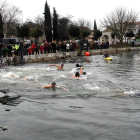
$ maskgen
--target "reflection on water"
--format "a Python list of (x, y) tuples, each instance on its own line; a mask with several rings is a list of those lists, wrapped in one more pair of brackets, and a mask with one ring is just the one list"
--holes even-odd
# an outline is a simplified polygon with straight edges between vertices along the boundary
[[(36, 139), (47, 140), (45, 139), (56, 140), (63, 139), (68, 140), (77, 139), (84, 140), (86, 139), (91, 140), (95, 139), (104, 140), (120, 139), (124, 140), (133, 139), (137, 140), (140, 138), (139, 133), (140, 126), (138, 125), (140, 122), (139, 118), (140, 112), (140, 104), (139, 100), (140, 94), (140, 89), (139, 85), (140, 81), (139, 76), (140, 78), (140, 52), (131, 52), (129, 53), (124, 53), (112, 55), (113, 61), (107, 61), (103, 59), (101, 55), (85, 57), (77, 57), (40, 63), (26, 64), (23, 66), (12, 66), (0, 70), (0, 107), (1, 111), (0, 128), (4, 126), (8, 126), (8, 135), (4, 132), (0, 130), (0, 139), (7, 139), (15, 140), (24, 139), (28, 139), (32, 140)], [(81, 76), (81, 80), (73, 79), (69, 78), (74, 75), (76, 71), (75, 67), (77, 63), (84, 65), (84, 71), (87, 74)], [(67, 91), (60, 88), (52, 89), (42, 89), (42, 85), (50, 85), (54, 80), (59, 88), (62, 86), (68, 89)], [(57, 72), (56, 67), (49, 67), (49, 64), (60, 64), (64, 63), (65, 70)], [(29, 80), (23, 80), (22, 77), (25, 77)], [(8, 108), (9, 112), (4, 112)], [(30, 79), (37, 79), (36, 81)]]
[(15, 106), (21, 102), (22, 101), (19, 101), (20, 96), (14, 97), (10, 97), (6, 95), (2, 97), (0, 97), (0, 103), (4, 105), (6, 105)]

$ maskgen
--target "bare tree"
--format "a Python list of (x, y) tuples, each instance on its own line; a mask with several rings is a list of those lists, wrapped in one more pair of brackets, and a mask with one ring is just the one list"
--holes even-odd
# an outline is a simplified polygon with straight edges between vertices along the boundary
[(15, 35), (15, 32), (17, 31), (13, 32), (14, 29), (16, 29), (16, 25), (19, 24), (19, 20), (20, 22), (19, 18), (18, 18), (21, 13), (20, 9), (19, 8), (15, 6), (11, 6), (11, 7), (6, 10), (8, 11), (5, 11), (4, 16), (5, 14), (4, 18), (5, 16), (4, 23), (4, 31), (6, 35), (6, 37), (12, 37), (10, 36)]
[(34, 20), (35, 24), (36, 24), (38, 29), (43, 29), (44, 23), (44, 17), (39, 15), (37, 15)]
[(79, 18), (81, 19), (78, 19), (77, 24), (81, 29), (90, 29), (91, 27), (91, 22), (88, 20), (83, 18)]
[(3, 13), (4, 11), (5, 13), (6, 8), (8, 5), (7, 1), (0, 1), (0, 10), (2, 15)]
[(12, 6), (8, 5), (7, 1), (0, 1), (0, 9), (2, 17), (4, 30), (4, 35), (5, 33), (6, 37), (11, 37), (12, 35), (16, 35), (16, 28), (17, 24), (21, 23), (20, 22), (19, 15), (20, 17), (21, 12), (19, 8), (15, 6)]
[(116, 8), (115, 11), (113, 11), (110, 15), (106, 16), (107, 17), (102, 20), (104, 21), (101, 21), (101, 22), (104, 28), (105, 27), (107, 29), (111, 29), (116, 36), (120, 41), (122, 43), (126, 32), (127, 30), (128, 29), (132, 27), (137, 20), (138, 16), (138, 13), (133, 12), (135, 11), (129, 10), (131, 11), (122, 8), (122, 7), (120, 8)]

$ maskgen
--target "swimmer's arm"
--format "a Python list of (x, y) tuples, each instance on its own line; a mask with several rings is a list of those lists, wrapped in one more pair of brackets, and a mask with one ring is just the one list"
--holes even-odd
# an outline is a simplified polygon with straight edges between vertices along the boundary
[(51, 85), (46, 85), (41, 87), (42, 88), (47, 88), (45, 89), (51, 88)]
[(52, 66), (61, 67), (58, 65), (54, 64), (50, 64), (49, 67)]
[(72, 76), (72, 77), (69, 78), (71, 79), (76, 78), (74, 77), (76, 76)]
[(81, 67), (79, 74), (80, 73), (81, 76), (83, 73), (83, 68)]
[(57, 86), (57, 87), (67, 91), (69, 91), (69, 90), (62, 86)]
[(64, 87), (59, 87), (64, 90), (69, 91), (69, 90)]
[(24, 77), (24, 78), (21, 79), (24, 81), (26, 81), (28, 79)]

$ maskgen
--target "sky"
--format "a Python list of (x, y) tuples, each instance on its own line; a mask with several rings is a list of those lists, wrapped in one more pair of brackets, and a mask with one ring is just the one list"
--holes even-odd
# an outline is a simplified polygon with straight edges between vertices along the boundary
[[(98, 29), (100, 25), (100, 21), (116, 9), (121, 7), (125, 8), (129, 10), (133, 10), (134, 11), (140, 15), (139, 0), (127, 1), (129, 0), (47, 0), (47, 2), (50, 7), (50, 10), (52, 14), (53, 12), (53, 8), (54, 6), (56, 10), (59, 15), (65, 16), (69, 15), (73, 16), (72, 20), (75, 21), (76, 21), (79, 19), (85, 19), (91, 22), (93, 27), (94, 23), (94, 20), (96, 20), (97, 26)], [(23, 18), (23, 22), (25, 22), (27, 18), (33, 19), (38, 15), (43, 15), (44, 11), (46, 0), (6, 0), (9, 5), (14, 5), (18, 7), (19, 7), (22, 12), (21, 19)]]

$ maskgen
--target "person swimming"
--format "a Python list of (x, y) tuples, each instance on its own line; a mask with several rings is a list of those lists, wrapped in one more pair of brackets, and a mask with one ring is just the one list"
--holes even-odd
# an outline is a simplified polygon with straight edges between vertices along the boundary
[(77, 64), (76, 65), (76, 70), (80, 70), (81, 67), (83, 67), (83, 65)]
[(84, 65), (76, 64), (76, 67), (82, 67)]
[(86, 75), (86, 72), (83, 72), (83, 75)]
[(39, 81), (35, 78), (29, 78), (21, 76), (19, 76), (12, 74), (11, 77), (16, 77), (22, 79), (24, 81)]
[(79, 79), (80, 75), (79, 71), (78, 73), (77, 71), (74, 76), (70, 77), (73, 79), (73, 78), (78, 79)]
[(55, 88), (56, 87), (56, 83), (54, 82), (53, 81), (51, 85), (46, 85), (41, 87), (44, 88), (48, 89), (51, 88)]
[(49, 67), (52, 66), (56, 66), (57, 68), (57, 70), (63, 70), (64, 64), (62, 62), (61, 65), (54, 64), (50, 64)]
[(64, 90), (69, 91), (69, 90), (62, 86), (56, 86), (56, 83), (54, 82), (53, 81), (51, 85), (47, 85), (40, 87), (43, 88), (48, 89), (53, 88), (51, 89), (60, 88)]

